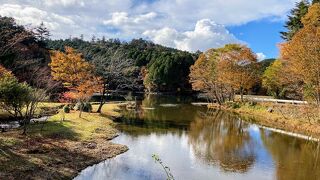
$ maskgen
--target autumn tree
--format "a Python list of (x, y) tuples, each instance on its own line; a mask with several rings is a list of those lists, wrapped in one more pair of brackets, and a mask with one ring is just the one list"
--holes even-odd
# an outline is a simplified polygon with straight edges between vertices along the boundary
[(223, 103), (227, 100), (229, 100), (233, 99), (233, 92), (231, 87), (219, 81), (217, 69), (217, 67), (216, 67), (219, 62), (218, 55), (218, 50), (214, 49), (211, 49), (206, 52), (200, 55), (198, 59), (192, 67), (191, 65), (190, 71), (191, 71), (189, 76), (190, 78), (190, 82), (192, 86), (192, 89), (198, 91), (205, 93), (209, 100), (214, 100), (219, 104), (221, 105)]
[(286, 88), (284, 88), (280, 77), (281, 77), (283, 68), (284, 67), (282, 62), (280, 60), (276, 60), (266, 69), (262, 77), (262, 86), (267, 89), (268, 94), (271, 95), (276, 98), (283, 98), (285, 95)]
[[(81, 53), (78, 53), (73, 49), (69, 47), (65, 47), (65, 52), (56, 51), (52, 52), (52, 61), (50, 65), (54, 79), (58, 81), (62, 81), (65, 87), (69, 89), (69, 93), (72, 94), (72, 97), (82, 104), (85, 102), (89, 101), (92, 96), (94, 92), (100, 92), (102, 88), (101, 78), (94, 75), (93, 70), (94, 67), (89, 63), (84, 60)], [(81, 117), (83, 107), (81, 105), (79, 117)]]
[(308, 9), (308, 13), (301, 19), (303, 20), (301, 20), (305, 27), (306, 26), (318, 26), (319, 28), (320, 24), (320, 3), (316, 3), (314, 4)]
[(217, 65), (217, 69), (219, 81), (224, 83), (230, 86), (235, 90), (240, 93), (241, 101), (243, 101), (243, 96), (245, 91), (250, 89), (258, 80), (258, 67), (257, 58), (255, 54), (251, 50), (251, 49), (243, 45), (235, 44), (229, 44), (219, 50), (219, 62)]
[(282, 58), (287, 65), (287, 67), (294, 76), (302, 81), (304, 86), (304, 94), (307, 99), (310, 99), (317, 104), (320, 105), (320, 55), (319, 51), (320, 47), (320, 39), (319, 14), (319, 5), (320, 4), (316, 3), (311, 6), (307, 15), (303, 19), (304, 24), (305, 22), (305, 27), (298, 32), (290, 41), (281, 45), (281, 54)]

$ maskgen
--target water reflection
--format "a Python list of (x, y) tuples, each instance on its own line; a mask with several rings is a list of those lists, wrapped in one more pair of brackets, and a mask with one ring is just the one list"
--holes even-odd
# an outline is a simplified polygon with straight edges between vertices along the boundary
[(205, 113), (199, 111), (199, 116), (190, 124), (189, 141), (194, 150), (196, 155), (207, 163), (217, 164), (225, 171), (238, 172), (243, 173), (248, 171), (255, 161), (254, 142), (249, 133), (249, 127), (247, 123), (243, 122), (241, 118), (237, 118), (235, 115), (217, 110), (210, 110)]
[(320, 144), (313, 142), (307, 142), (304, 140), (298, 139), (283, 135), (280, 135), (276, 133), (271, 133), (267, 131), (261, 130), (261, 139), (267, 149), (271, 155), (274, 162), (276, 166), (276, 178), (279, 180), (284, 180), (291, 179), (289, 180), (312, 179), (320, 180), (320, 165), (319, 152)]
[(182, 98), (147, 96), (143, 101), (139, 102), (136, 111), (122, 109), (123, 118), (119, 122), (118, 128), (122, 133), (114, 142), (128, 145), (130, 150), (126, 153), (87, 169), (80, 174), (76, 179), (165, 179), (165, 175), (151, 157), (153, 153), (160, 155), (161, 159), (169, 166), (176, 179), (260, 179), (302, 179), (320, 179), (319, 145), (302, 140), (261, 129), (256, 126), (245, 121), (240, 116), (227, 112), (215, 110), (207, 110), (207, 108), (192, 106), (189, 98)]

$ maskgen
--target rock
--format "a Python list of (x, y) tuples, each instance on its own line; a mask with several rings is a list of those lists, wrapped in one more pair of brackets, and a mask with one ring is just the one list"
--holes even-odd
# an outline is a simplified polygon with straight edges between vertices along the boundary
[(97, 146), (97, 144), (95, 143), (89, 143), (86, 147), (89, 149), (95, 149)]
[(270, 113), (272, 113), (274, 111), (272, 107), (269, 107), (267, 111)]

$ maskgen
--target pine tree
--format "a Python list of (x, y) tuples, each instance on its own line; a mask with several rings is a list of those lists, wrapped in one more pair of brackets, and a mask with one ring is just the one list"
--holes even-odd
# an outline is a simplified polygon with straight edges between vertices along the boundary
[[(291, 10), (289, 17), (288, 15), (288, 20), (285, 25), (285, 27), (287, 30), (287, 32), (279, 32), (281, 33), (281, 37), (285, 40), (290, 41), (295, 34), (302, 28), (303, 28), (303, 25), (301, 21), (302, 17), (306, 14), (307, 14), (310, 4), (307, 0), (303, 0), (300, 2), (296, 3), (296, 7), (295, 8)], [(316, 1), (320, 1), (318, 0), (313, 0)]]
[(49, 38), (50, 34), (49, 29), (48, 31), (48, 27), (47, 29), (42, 21), (41, 23), (35, 30), (35, 35), (37, 39), (41, 42), (43, 42)]

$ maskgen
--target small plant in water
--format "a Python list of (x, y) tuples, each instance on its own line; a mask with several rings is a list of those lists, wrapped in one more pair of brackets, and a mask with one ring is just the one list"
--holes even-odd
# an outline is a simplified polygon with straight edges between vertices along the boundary
[(167, 180), (175, 180), (174, 177), (171, 172), (170, 168), (168, 166), (164, 165), (162, 161), (158, 155), (154, 154), (153, 153), (152, 157), (155, 161), (155, 162), (160, 164), (164, 170), (166, 174), (167, 178)]

